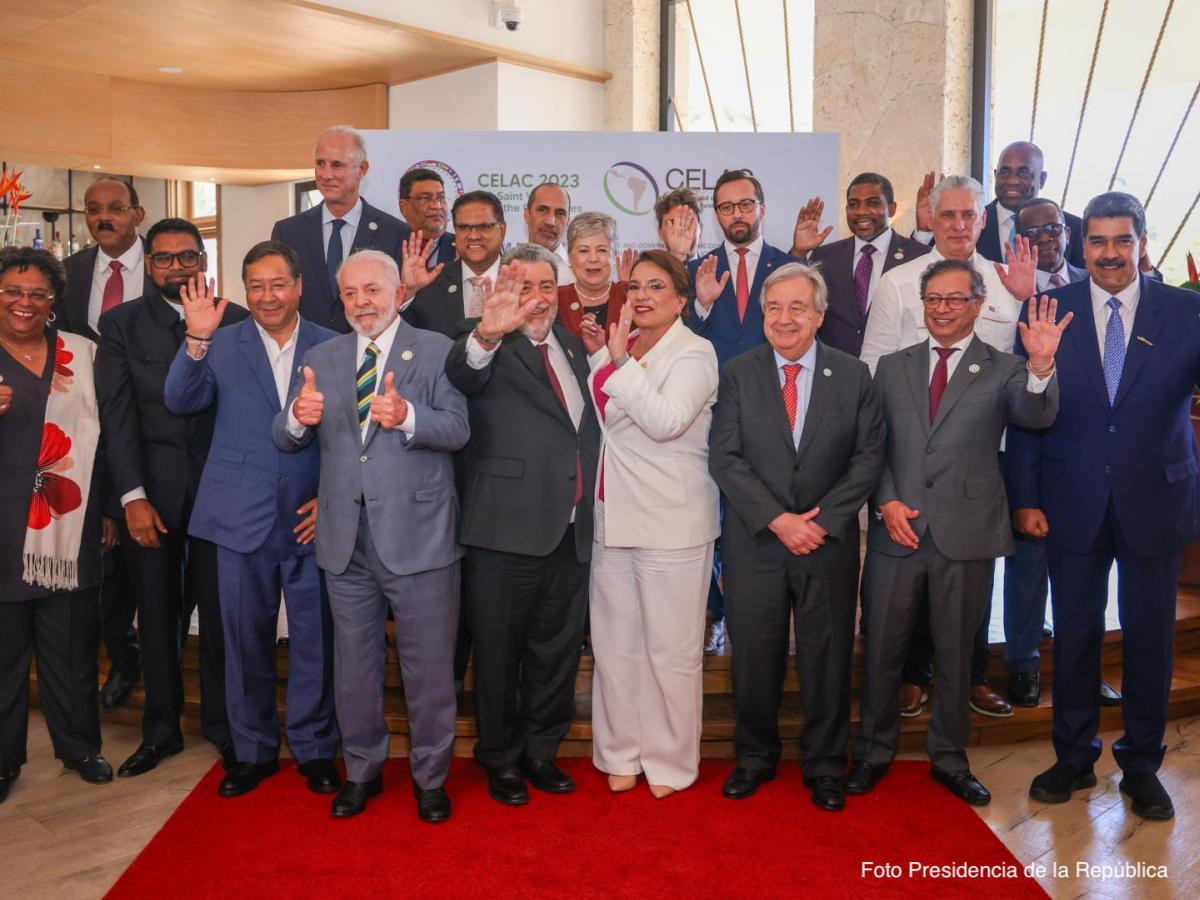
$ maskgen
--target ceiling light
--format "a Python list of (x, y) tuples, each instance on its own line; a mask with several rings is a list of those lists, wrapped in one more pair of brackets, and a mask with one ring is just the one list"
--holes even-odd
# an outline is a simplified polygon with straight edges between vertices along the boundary
[(157, 67), (157, 71), (164, 74), (180, 74), (184, 71), (181, 67), (166, 65)]
[(101, 168), (101, 164), (93, 164), (93, 169), (98, 170)]

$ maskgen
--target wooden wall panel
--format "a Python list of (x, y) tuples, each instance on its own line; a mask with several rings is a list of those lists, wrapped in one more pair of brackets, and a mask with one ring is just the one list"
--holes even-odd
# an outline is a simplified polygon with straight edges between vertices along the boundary
[(111, 124), (108, 77), (10, 61), (0, 59), (0, 84), (4, 84), (3, 99), (3, 127), (0, 131), (0, 142), (6, 150), (31, 154), (75, 154), (87, 157), (107, 158), (111, 151)]

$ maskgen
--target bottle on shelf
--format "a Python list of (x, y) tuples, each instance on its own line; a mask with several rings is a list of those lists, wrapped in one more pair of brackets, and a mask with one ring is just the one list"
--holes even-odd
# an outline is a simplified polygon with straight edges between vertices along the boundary
[(41, 228), (37, 227), (35, 230), (35, 234), (32, 243), (32, 249), (45, 249), (45, 243), (42, 237)]

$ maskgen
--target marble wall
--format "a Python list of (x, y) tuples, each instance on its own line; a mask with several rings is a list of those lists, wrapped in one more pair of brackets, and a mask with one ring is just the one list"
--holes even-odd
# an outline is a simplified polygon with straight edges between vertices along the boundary
[(659, 126), (659, 75), (660, 41), (659, 22), (660, 12), (658, 0), (604, 0), (604, 27), (605, 69), (612, 73), (612, 79), (606, 84), (604, 128), (613, 131), (656, 131)]

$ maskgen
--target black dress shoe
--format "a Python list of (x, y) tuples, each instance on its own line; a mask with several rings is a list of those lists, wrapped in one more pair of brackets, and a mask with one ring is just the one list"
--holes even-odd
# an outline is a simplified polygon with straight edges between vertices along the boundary
[(1101, 706), (1119, 706), (1122, 702), (1122, 695), (1115, 689), (1106, 682), (1101, 680), (1099, 690), (1099, 701)]
[(0, 776), (0, 804), (6, 800), (13, 782), (16, 780), (20, 772), (19, 768)]
[(346, 818), (357, 815), (364, 811), (369, 799), (380, 794), (382, 790), (382, 778), (381, 774), (366, 782), (347, 781), (339, 791), (332, 802), (331, 813), (333, 817)]
[(76, 760), (64, 760), (63, 764), (66, 769), (78, 772), (83, 781), (94, 784), (102, 784), (111, 782), (113, 778), (113, 772), (111, 766), (103, 756), (98, 754), (90, 754), (84, 758)]
[(222, 767), (226, 772), (230, 772), (239, 765), (234, 745), (232, 741), (228, 741), (216, 745), (222, 763)]
[(725, 797), (731, 799), (745, 799), (755, 794), (759, 786), (774, 779), (776, 775), (776, 769), (767, 767), (751, 768), (737, 766), (727, 778), (721, 791)]
[(1145, 819), (1158, 820), (1167, 820), (1175, 817), (1172, 801), (1156, 775), (1152, 773), (1126, 773), (1119, 784), (1120, 791), (1132, 799), (1132, 812)]
[(1015, 673), (1011, 676), (1009, 693), (1013, 703), (1018, 706), (1028, 708), (1039, 706), (1041, 696), (1040, 673), (1035, 671), (1028, 673)]
[(141, 674), (135, 672), (129, 673), (117, 670), (118, 671), (110, 671), (100, 692), (101, 705), (106, 709), (114, 709), (122, 705), (129, 697)]
[(575, 784), (572, 779), (551, 760), (529, 759), (523, 759), (521, 765), (521, 769), (524, 775), (536, 789), (544, 792), (559, 794), (568, 793), (575, 790)]
[(1031, 799), (1045, 803), (1063, 803), (1069, 800), (1073, 792), (1095, 786), (1097, 782), (1092, 766), (1079, 766), (1058, 760), (1052, 767), (1036, 777), (1031, 784), (1029, 794)]
[(805, 786), (810, 789), (813, 803), (823, 809), (830, 811), (840, 811), (844, 808), (845, 794), (841, 781), (833, 776), (817, 776), (804, 779)]
[(118, 777), (132, 777), (141, 775), (152, 770), (167, 757), (180, 753), (183, 749), (183, 744), (181, 740), (156, 746), (143, 743), (135, 751), (120, 767), (118, 771)]
[(856, 795), (864, 794), (872, 790), (887, 773), (890, 763), (877, 763), (855, 762), (844, 782), (844, 791), (849, 794)]
[(229, 769), (220, 784), (218, 792), (221, 797), (230, 798), (245, 794), (257, 787), (262, 780), (277, 773), (279, 769), (277, 759), (266, 763), (257, 763), (239, 762)]
[(931, 774), (934, 779), (945, 786), (958, 797), (973, 806), (983, 806), (990, 804), (991, 796), (987, 789), (968, 771), (949, 773), (936, 768), (931, 768)]
[(340, 775), (333, 761), (328, 759), (315, 759), (299, 765), (298, 770), (299, 774), (307, 778), (307, 786), (309, 790), (319, 794), (329, 794), (337, 792), (342, 784)]
[(529, 797), (525, 782), (519, 768), (514, 764), (507, 764), (487, 768), (487, 772), (489, 791), (491, 797), (501, 803), (512, 806), (522, 805), (528, 802)]
[(414, 791), (417, 801), (417, 809), (420, 819), (431, 824), (435, 824), (447, 821), (451, 814), (451, 803), (448, 795), (443, 787), (424, 789), (419, 788), (414, 781)]

